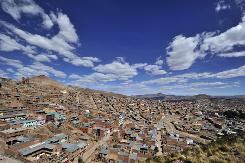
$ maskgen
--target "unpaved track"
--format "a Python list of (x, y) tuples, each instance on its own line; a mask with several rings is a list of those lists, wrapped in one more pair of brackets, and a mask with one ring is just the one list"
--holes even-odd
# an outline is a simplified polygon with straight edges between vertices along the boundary
[(161, 119), (163, 122), (167, 132), (173, 132), (185, 137), (188, 137), (192, 139), (197, 142), (204, 144), (207, 144), (209, 141), (205, 139), (201, 138), (197, 135), (192, 134), (185, 132), (177, 130), (176, 130), (174, 126), (171, 122), (176, 121), (177, 118), (178, 120), (178, 117), (170, 115), (166, 115), (168, 116), (165, 116)]

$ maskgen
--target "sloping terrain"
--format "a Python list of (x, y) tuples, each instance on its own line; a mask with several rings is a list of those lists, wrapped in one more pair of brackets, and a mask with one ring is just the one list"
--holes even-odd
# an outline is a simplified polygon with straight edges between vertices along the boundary
[(240, 134), (242, 135), (234, 137), (230, 136), (219, 139), (215, 142), (213, 142), (210, 144), (202, 146), (197, 148), (187, 149), (180, 153), (173, 153), (169, 155), (156, 157), (147, 160), (146, 162), (152, 163), (179, 162), (189, 162), (198, 163), (196, 162), (203, 163), (208, 163), (206, 162), (214, 163), (237, 162), (245, 162), (245, 134)]
[(29, 79), (29, 82), (32, 83), (39, 84), (37, 85), (43, 86), (47, 86), (56, 88), (60, 88), (60, 89), (64, 88), (64, 86), (58, 82), (54, 80), (53, 80), (48, 77), (44, 75), (40, 75), (40, 76), (33, 77)]

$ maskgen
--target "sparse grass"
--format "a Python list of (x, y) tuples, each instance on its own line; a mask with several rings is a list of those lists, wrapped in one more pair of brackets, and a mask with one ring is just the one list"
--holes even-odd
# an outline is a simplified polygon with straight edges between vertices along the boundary
[(245, 162), (245, 136), (243, 133), (242, 135), (235, 137), (225, 137), (209, 144), (199, 147), (187, 149), (180, 153), (173, 153), (169, 155), (156, 157), (146, 160), (147, 163), (165, 163), (180, 162), (189, 163), (187, 162), (200, 163), (226, 163)]

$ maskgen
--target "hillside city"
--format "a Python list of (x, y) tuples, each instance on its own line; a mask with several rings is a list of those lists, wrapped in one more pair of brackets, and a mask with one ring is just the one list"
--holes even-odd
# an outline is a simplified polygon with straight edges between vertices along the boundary
[(23, 78), (18, 81), (5, 78), (0, 78), (0, 150), (1, 160), (5, 160), (5, 162), (101, 162), (135, 162), (144, 161), (155, 156), (159, 156), (166, 155), (213, 142), (222, 137), (228, 135), (233, 135), (244, 133), (245, 129), (245, 99), (243, 96), (239, 97), (214, 97), (206, 95), (196, 95), (191, 98), (171, 99), (164, 100), (160, 98), (156, 99), (142, 96), (128, 96), (95, 90), (63, 85), (44, 75), (40, 75), (32, 78)]

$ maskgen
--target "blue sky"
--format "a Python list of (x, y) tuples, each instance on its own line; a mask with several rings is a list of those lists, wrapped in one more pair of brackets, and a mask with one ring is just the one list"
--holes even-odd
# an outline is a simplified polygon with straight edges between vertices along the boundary
[(75, 0), (71, 1), (61, 0), (1, 0), (0, 5), (0, 76), (16, 79), (29, 76), (46, 75), (65, 84), (73, 85), (95, 89), (115, 92), (129, 95), (140, 94), (158, 93), (184, 95), (202, 94), (219, 95), (245, 95), (245, 0), (209, 0), (201, 1), (191, 0), (185, 1), (163, 0)]

